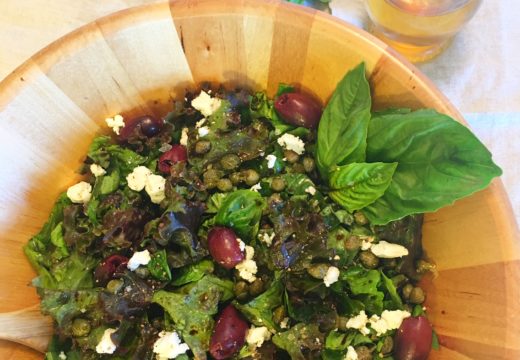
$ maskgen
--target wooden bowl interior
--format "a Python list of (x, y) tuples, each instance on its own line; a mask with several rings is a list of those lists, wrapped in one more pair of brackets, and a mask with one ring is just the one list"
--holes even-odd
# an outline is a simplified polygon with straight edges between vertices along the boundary
[[(59, 40), (34, 56), (0, 84), (0, 240), (3, 250), (0, 254), (3, 270), (0, 274), (0, 311), (12, 311), (38, 302), (35, 290), (28, 285), (34, 274), (22, 252), (22, 246), (45, 222), (56, 196), (79, 178), (75, 174), (93, 137), (98, 133), (105, 131), (104, 118), (118, 113), (129, 116), (145, 113), (163, 114), (169, 110), (171, 99), (183, 96), (184, 90), (204, 81), (267, 90), (272, 95), (280, 82), (297, 84), (326, 101), (345, 72), (363, 60), (369, 72), (376, 109), (388, 106), (432, 107), (463, 121), (460, 115), (423, 75), (380, 42), (361, 31), (322, 13), (273, 1), (235, 0), (231, 1), (185, 0), (134, 8), (96, 21)], [(438, 332), (443, 346), (431, 358), (440, 359), (493, 359), (520, 358), (519, 304), (520, 254), (516, 227), (500, 181), (495, 181), (490, 188), (427, 217), (424, 229), (426, 250), (438, 265), (439, 277), (426, 283), (431, 318)], [(0, 342), (0, 359), (36, 359), (42, 356), (20, 346)]]

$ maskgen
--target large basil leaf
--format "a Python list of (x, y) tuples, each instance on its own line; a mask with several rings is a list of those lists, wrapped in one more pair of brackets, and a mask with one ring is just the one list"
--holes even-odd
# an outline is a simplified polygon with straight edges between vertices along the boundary
[(339, 167), (332, 172), (329, 184), (331, 189), (329, 196), (335, 201), (349, 211), (361, 209), (370, 204), (382, 196), (390, 184), (392, 177), (397, 166), (397, 163), (384, 163), (378, 162), (376, 163), (354, 163)]
[(369, 85), (365, 77), (365, 67), (362, 63), (346, 74), (346, 75), (339, 83), (324, 111), (319, 124), (316, 157), (318, 168), (322, 177), (329, 178), (329, 172), (334, 166), (357, 162), (365, 162), (367, 131), (370, 115), (371, 102)]
[(502, 174), (501, 169), (493, 163), (490, 153), (480, 141), (465, 127), (446, 115), (440, 114), (432, 110), (421, 110), (405, 114), (390, 114), (374, 117), (370, 123), (368, 135), (367, 161), (399, 162), (388, 189), (383, 196), (363, 210), (373, 224), (384, 224), (411, 214), (434, 211), (455, 201), (487, 187), (493, 178)]
[(215, 224), (231, 227), (243, 239), (248, 241), (254, 238), (258, 231), (259, 222), (265, 205), (265, 202), (259, 193), (249, 190), (238, 190), (226, 196), (216, 214), (215, 219)]

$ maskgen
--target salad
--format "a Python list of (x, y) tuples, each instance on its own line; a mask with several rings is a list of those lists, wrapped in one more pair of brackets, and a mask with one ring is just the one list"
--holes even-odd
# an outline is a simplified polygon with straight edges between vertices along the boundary
[(493, 163), (490, 153), (468, 129), (447, 116), (431, 110), (390, 109), (373, 113), (364, 63), (347, 72), (324, 108), (314, 97), (282, 83), (273, 100), (261, 93), (205, 87), (173, 103), (173, 110), (162, 119), (147, 115), (128, 120), (119, 115), (105, 120), (114, 133), (94, 138), (81, 169), (84, 180), (68, 188), (58, 199), (45, 226), (25, 247), (25, 254), (39, 275), (32, 281), (41, 298), (41, 311), (55, 320), (55, 335), (45, 356), (46, 360), (81, 359), (349, 359), (425, 359), (438, 342), (424, 311), (425, 293), (418, 284), (421, 276), (436, 269), (424, 256), (421, 243), (422, 214), (438, 209), (486, 187), (502, 171)]

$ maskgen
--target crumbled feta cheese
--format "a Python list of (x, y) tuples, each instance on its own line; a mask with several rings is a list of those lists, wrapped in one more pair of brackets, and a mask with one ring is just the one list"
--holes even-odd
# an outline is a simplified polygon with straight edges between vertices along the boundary
[(91, 197), (92, 187), (88, 182), (82, 181), (72, 186), (67, 189), (67, 195), (73, 203), (87, 203)]
[(203, 137), (209, 134), (209, 128), (207, 126), (203, 126), (203, 127), (198, 128), (198, 133), (199, 137)]
[(201, 119), (200, 121), (196, 122), (195, 127), (198, 128), (202, 127), (202, 125), (206, 122), (206, 118)]
[(289, 327), (289, 319), (290, 318), (286, 317), (280, 322), (280, 328), (285, 329)]
[(271, 154), (266, 156), (267, 164), (268, 168), (270, 169), (274, 168), (277, 159), (278, 158), (274, 155)]
[(181, 132), (180, 142), (179, 140), (180, 145), (187, 146), (188, 144), (188, 133), (189, 129), (186, 127), (184, 127)]
[(330, 285), (338, 281), (340, 273), (339, 269), (336, 267), (332, 266), (328, 268), (324, 278), (323, 277), (323, 281), (326, 287), (330, 287)]
[(333, 259), (336, 261), (339, 261), (341, 259), (339, 255), (335, 255)]
[(362, 334), (366, 335), (370, 333), (369, 329), (366, 326), (368, 321), (368, 317), (363, 309), (359, 314), (353, 317), (348, 319), (346, 326), (347, 328), (351, 328), (359, 330)]
[(66, 360), (67, 358), (66, 354), (65, 354), (62, 350), (58, 356), (60, 360)]
[(245, 251), (246, 245), (240, 238), (237, 238), (237, 242), (238, 240), (240, 250), (243, 252)]
[(106, 118), (105, 121), (108, 127), (112, 128), (112, 129), (118, 136), (120, 133), (120, 129), (124, 127), (125, 127), (124, 118), (120, 115), (116, 115), (112, 118)]
[(344, 360), (358, 360), (358, 356), (356, 351), (355, 351), (354, 347), (350, 346), (348, 346), (346, 355), (345, 356)]
[(128, 186), (131, 190), (137, 191), (141, 191), (145, 188), (148, 177), (152, 174), (151, 170), (144, 166), (139, 166), (134, 168), (132, 172), (128, 174), (126, 178)]
[(373, 254), (380, 258), (395, 258), (402, 257), (408, 255), (408, 250), (403, 246), (396, 244), (390, 243), (385, 241), (381, 241), (378, 243), (372, 245), (370, 249)]
[(372, 244), (372, 243), (367, 240), (362, 240), (361, 246), (361, 250), (365, 251), (371, 248)]
[(146, 181), (145, 190), (150, 197), (151, 201), (156, 204), (160, 204), (165, 197), (165, 189), (166, 179), (159, 175), (152, 174), (147, 177)]
[(153, 352), (157, 354), (157, 359), (162, 360), (173, 359), (182, 354), (185, 354), (189, 349), (188, 344), (182, 343), (178, 334), (175, 332), (160, 331), (159, 335), (159, 339), (157, 339), (153, 346)]
[(275, 236), (275, 233), (273, 232), (270, 234), (269, 234), (265, 232), (264, 233), (260, 233), (258, 236), (259, 240), (261, 241), (268, 246), (272, 246), (272, 242)]
[(113, 354), (117, 347), (113, 342), (111, 338), (111, 335), (117, 331), (116, 329), (109, 328), (104, 331), (104, 332), (102, 337), (99, 343), (97, 344), (96, 348), (96, 352), (99, 354)]
[(261, 187), (260, 183), (258, 183), (254, 185), (249, 189), (256, 192), (260, 191), (262, 187)]
[(255, 281), (257, 277), (254, 275), (258, 272), (256, 261), (252, 260), (254, 256), (254, 248), (246, 245), (245, 248), (245, 257), (247, 258), (234, 267), (239, 271), (239, 276), (245, 280), (251, 283)]
[(384, 334), (388, 331), (398, 329), (404, 319), (410, 317), (411, 315), (409, 312), (400, 310), (388, 311), (390, 310), (384, 310), (380, 317), (376, 315), (372, 315), (369, 321), (371, 328), (375, 330), (378, 337)]
[(91, 164), (90, 166), (90, 170), (92, 174), (96, 177), (102, 176), (106, 174), (106, 170), (104, 168), (97, 164)]
[(257, 348), (261, 347), (264, 342), (270, 340), (271, 336), (271, 334), (268, 329), (268, 328), (264, 326), (262, 327), (255, 327), (253, 324), (250, 329), (248, 331), (246, 337), (246, 342), (253, 348)]
[(129, 260), (127, 264), (127, 268), (132, 271), (134, 271), (141, 265), (147, 265), (151, 259), (151, 258), (150, 254), (148, 250), (143, 250), (145, 251), (135, 252)]
[(200, 94), (195, 98), (191, 102), (192, 107), (199, 111), (206, 117), (210, 116), (217, 110), (218, 110), (221, 105), (221, 100), (215, 97), (211, 97), (209, 94), (202, 90)]
[(310, 195), (314, 196), (316, 192), (316, 190), (314, 186), (310, 186), (305, 189), (305, 192), (310, 194)]
[(277, 139), (278, 144), (288, 150), (291, 150), (295, 152), (299, 155), (303, 154), (305, 149), (305, 145), (303, 141), (298, 137), (294, 135), (285, 133)]

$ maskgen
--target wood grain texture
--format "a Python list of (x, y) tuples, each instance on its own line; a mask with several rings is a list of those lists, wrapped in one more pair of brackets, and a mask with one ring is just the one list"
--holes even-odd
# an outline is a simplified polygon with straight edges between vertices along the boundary
[[(234, 0), (225, 1), (183, 0), (159, 3), (125, 11), (96, 21), (66, 36), (34, 56), (0, 84), (0, 216), (3, 270), (0, 274), (0, 312), (13, 311), (37, 303), (35, 291), (28, 285), (34, 274), (25, 260), (21, 248), (43, 223), (57, 195), (78, 179), (75, 173), (95, 132), (104, 131), (103, 118), (119, 113), (129, 116), (145, 112), (162, 113), (172, 98), (181, 96), (184, 89), (195, 86), (202, 80), (274, 91), (279, 82), (294, 83), (313, 92), (325, 102), (345, 72), (360, 61), (366, 62), (376, 107), (391, 106), (433, 107), (462, 121), (462, 117), (422, 74), (384, 45), (367, 34), (325, 14), (276, 1)], [(439, 267), (439, 277), (425, 284), (429, 291), (428, 304), (443, 346), (441, 351), (432, 355), (432, 359), (458, 359), (479, 358), (512, 359), (520, 357), (520, 332), (518, 327), (520, 275), (518, 268), (520, 257), (518, 232), (500, 181), (494, 181), (491, 187), (434, 214), (428, 214), (424, 229), (426, 250)], [(37, 359), (35, 353), (12, 344), (0, 343), (0, 359)]]

